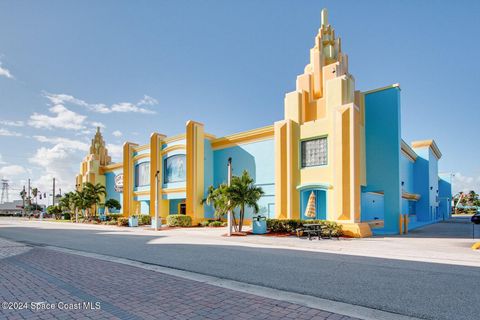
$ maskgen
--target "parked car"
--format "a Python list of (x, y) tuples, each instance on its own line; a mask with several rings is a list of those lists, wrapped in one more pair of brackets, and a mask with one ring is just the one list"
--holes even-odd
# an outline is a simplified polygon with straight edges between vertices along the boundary
[(480, 224), (480, 213), (477, 212), (477, 213), (472, 216), (471, 218), (471, 222), (475, 224)]

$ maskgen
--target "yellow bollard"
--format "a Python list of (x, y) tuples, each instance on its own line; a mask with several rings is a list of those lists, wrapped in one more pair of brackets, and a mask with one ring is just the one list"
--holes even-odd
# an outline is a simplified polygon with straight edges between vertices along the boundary
[(480, 242), (477, 242), (473, 244), (471, 248), (473, 249), (471, 250), (475, 250), (480, 249)]
[(405, 214), (404, 221), (404, 234), (408, 234), (408, 232), (409, 218), (408, 214)]
[(399, 233), (400, 235), (403, 234), (403, 233), (404, 229), (403, 231), (404, 221), (403, 214), (400, 214), (399, 217)]

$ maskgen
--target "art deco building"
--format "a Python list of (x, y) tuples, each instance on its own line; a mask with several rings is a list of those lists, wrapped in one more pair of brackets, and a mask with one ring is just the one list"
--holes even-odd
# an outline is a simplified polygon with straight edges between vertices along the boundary
[[(101, 133), (97, 131), (89, 154), (82, 163), (81, 173), (77, 178), (77, 184), (87, 181), (105, 183), (109, 197), (118, 199), (123, 205), (122, 211), (125, 215), (136, 214), (154, 214), (156, 204), (162, 217), (172, 214), (188, 214), (196, 221), (213, 217), (213, 208), (200, 203), (210, 185), (216, 186), (227, 181), (226, 161), (232, 157), (233, 174), (239, 175), (245, 169), (266, 192), (260, 201), (261, 214), (270, 218), (289, 219), (303, 219), (312, 218), (329, 220), (341, 223), (346, 234), (357, 237), (385, 233), (394, 234), (403, 232), (407, 221), (410, 229), (444, 219), (450, 213), (451, 186), (448, 178), (439, 178), (437, 164), (442, 155), (434, 140), (418, 141), (408, 144), (401, 138), (400, 97), (400, 86), (395, 84), (364, 92), (355, 89), (355, 79), (349, 72), (348, 57), (342, 50), (341, 41), (328, 21), (327, 10), (322, 10), (321, 25), (310, 53), (310, 61), (296, 81), (296, 89), (285, 96), (284, 118), (268, 126), (222, 137), (206, 133), (204, 125), (194, 121), (187, 121), (184, 133), (171, 137), (152, 132), (149, 143), (141, 145), (127, 141), (123, 148), (123, 162), (111, 164)], [(158, 171), (159, 184), (155, 183)]]

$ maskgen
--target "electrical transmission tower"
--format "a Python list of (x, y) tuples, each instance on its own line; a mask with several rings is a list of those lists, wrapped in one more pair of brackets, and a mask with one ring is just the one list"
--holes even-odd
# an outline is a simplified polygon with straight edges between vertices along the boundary
[(1, 180), (2, 186), (2, 190), (0, 203), (2, 204), (6, 202), (9, 202), (9, 185), (8, 180), (4, 179)]

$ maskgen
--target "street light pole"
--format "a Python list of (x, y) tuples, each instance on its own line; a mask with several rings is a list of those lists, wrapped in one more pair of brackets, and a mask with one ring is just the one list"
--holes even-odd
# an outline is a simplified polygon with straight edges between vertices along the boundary
[(158, 213), (159, 202), (158, 195), (159, 195), (158, 190), (159, 183), (158, 179), (159, 171), (158, 169), (155, 175), (156, 184), (155, 193), (155, 231), (158, 231), (158, 224), (159, 220)]
[[(227, 184), (230, 188), (231, 183), (232, 173), (232, 159), (230, 156), (228, 159), (228, 166), (227, 164), (228, 172)], [(227, 214), (228, 224), (228, 236), (231, 236), (232, 234), (232, 212), (229, 207), (229, 209)], [(228, 200), (230, 206), (230, 199), (229, 201)]]

